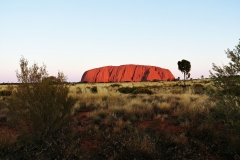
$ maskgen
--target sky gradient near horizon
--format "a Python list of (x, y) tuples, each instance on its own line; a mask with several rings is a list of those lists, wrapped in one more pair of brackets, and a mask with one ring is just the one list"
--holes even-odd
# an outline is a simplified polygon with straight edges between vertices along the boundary
[(190, 74), (192, 78), (209, 77), (209, 72), (212, 68), (212, 62), (218, 65), (227, 64), (228, 60), (225, 52), (228, 48), (232, 50), (238, 44), (240, 36), (240, 0), (203, 0), (199, 1), (185, 0), (174, 0), (170, 1), (156, 0), (89, 0), (88, 1), (76, 0), (67, 1), (63, 0), (37, 0), (33, 1), (27, 0), (0, 0), (0, 83), (5, 82), (17, 82), (15, 70), (19, 69), (19, 61), (22, 55), (28, 60), (31, 66), (34, 62), (40, 65), (45, 64), (50, 75), (56, 76), (58, 71), (62, 71), (68, 78), (68, 82), (76, 82), (80, 81), (84, 71), (95, 68), (111, 65), (135, 64), (156, 66), (169, 69), (175, 77), (179, 77), (183, 78), (183, 74), (178, 70), (177, 62), (183, 59), (190, 61), (192, 66)]

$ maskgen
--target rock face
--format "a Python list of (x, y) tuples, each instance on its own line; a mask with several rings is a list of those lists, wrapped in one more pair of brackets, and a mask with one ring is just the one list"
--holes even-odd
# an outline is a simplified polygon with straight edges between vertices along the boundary
[(166, 80), (171, 80), (175, 78), (171, 72), (167, 69), (162, 68), (153, 66), (138, 65), (128, 64), (130, 65), (112, 66), (107, 66), (93, 69), (86, 71), (85, 72), (82, 77), (81, 82), (135, 82), (145, 81)]

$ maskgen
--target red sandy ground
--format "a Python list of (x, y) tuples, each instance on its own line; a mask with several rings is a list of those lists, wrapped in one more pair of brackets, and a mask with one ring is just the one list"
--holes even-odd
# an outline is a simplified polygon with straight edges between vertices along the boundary
[[(165, 121), (155, 120), (147, 120), (140, 122), (136, 123), (136, 126), (140, 128), (150, 128), (153, 130), (168, 133), (172, 135), (179, 135), (182, 133), (186, 133), (184, 132), (188, 129), (179, 125), (175, 119), (174, 116), (170, 116), (170, 117), (164, 120)], [(96, 142), (94, 139), (94, 137), (88, 137), (88, 136), (84, 138), (82, 142), (84, 149), (91, 151), (95, 151), (100, 145), (100, 142)], [(197, 141), (195, 140), (199, 147), (199, 151), (196, 151), (196, 155), (199, 152), (204, 153), (206, 153), (201, 156), (206, 157), (206, 159), (222, 159), (219, 157), (217, 157), (210, 153), (205, 149), (207, 148), (204, 144), (199, 141)], [(80, 130), (85, 130), (91, 122), (87, 119), (87, 115), (91, 113), (89, 112), (79, 112), (75, 117), (78, 121), (86, 124), (85, 127), (83, 127), (77, 128)], [(112, 129), (110, 126), (108, 129)]]
[[(150, 128), (157, 131), (163, 131), (170, 134), (174, 135), (178, 135), (185, 132), (186, 130), (187, 129), (183, 127), (178, 124), (174, 118), (175, 117), (171, 117), (161, 122), (160, 120), (148, 120), (136, 123), (136, 126), (140, 128)], [(6, 138), (16, 137), (18, 134), (20, 130), (19, 129), (23, 127), (10, 127), (5, 123), (0, 122), (0, 135), (5, 137)], [(97, 142), (94, 138), (96, 137), (91, 137), (91, 135), (85, 135), (87, 136), (83, 137), (82, 143), (83, 147), (85, 150), (94, 151), (100, 146), (100, 142)], [(79, 131), (83, 131), (86, 130), (91, 122), (87, 119), (87, 115), (91, 113), (89, 112), (80, 112), (76, 115), (75, 115), (74, 119), (81, 123), (82, 123), (86, 124), (82, 127), (78, 126), (76, 129)], [(215, 159), (216, 159), (211, 153), (207, 153), (206, 158)], [(206, 146), (205, 145), (204, 147), (202, 143), (199, 143), (199, 146), (200, 150), (205, 150)], [(29, 126), (24, 125), (24, 128), (28, 128), (29, 130)], [(108, 129), (112, 129), (110, 126)], [(218, 160), (220, 158), (218, 157), (217, 157)], [(202, 151), (205, 152), (206, 154), (206, 151)]]
[(82, 77), (81, 82), (134, 82), (147, 81), (162, 80), (166, 80), (170, 79), (171, 80), (175, 78), (171, 72), (170, 71), (170, 70), (158, 67), (152, 66), (137, 65), (129, 64), (130, 65), (112, 66), (108, 66), (92, 69), (85, 72)]

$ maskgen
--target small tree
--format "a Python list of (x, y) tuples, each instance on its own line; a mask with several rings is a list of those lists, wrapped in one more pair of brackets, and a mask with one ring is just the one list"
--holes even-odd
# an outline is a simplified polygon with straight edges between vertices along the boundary
[(191, 65), (189, 61), (183, 59), (182, 61), (178, 61), (178, 68), (184, 75), (184, 86), (186, 86), (185, 82), (186, 76), (187, 74), (188, 76), (188, 73), (190, 78), (190, 73), (189, 73), (191, 69)]
[(213, 68), (212, 68), (215, 72), (214, 74), (211, 70), (210, 73), (210, 77), (212, 80), (215, 88), (213, 91), (212, 95), (216, 98), (218, 105), (218, 109), (223, 111), (222, 112), (221, 117), (218, 118), (225, 119), (226, 121), (237, 122), (237, 121), (240, 123), (239, 119), (240, 115), (240, 43), (240, 41), (236, 48), (232, 50), (232, 51), (228, 49), (225, 53), (227, 54), (227, 56), (230, 60), (229, 65), (217, 66), (213, 63)]
[(228, 153), (229, 155), (233, 154), (238, 158), (240, 154), (240, 141), (239, 137), (240, 133), (240, 118), (239, 120), (240, 114), (240, 41), (235, 49), (225, 51), (230, 61), (228, 65), (216, 66), (213, 62), (213, 68), (212, 68), (214, 72), (210, 71), (210, 77), (213, 83), (213, 87), (210, 93), (213, 100), (216, 104), (214, 108), (211, 110), (209, 118), (216, 124), (220, 123), (220, 125), (225, 125), (224, 134), (220, 135), (229, 139), (227, 143), (224, 152)]
[(13, 93), (12, 98), (10, 105), (13, 113), (20, 119), (32, 125), (32, 134), (38, 139), (45, 139), (52, 136), (64, 127), (68, 120), (70, 116), (71, 109), (75, 102), (75, 101), (72, 97), (68, 96), (69, 89), (65, 83), (66, 82), (66, 78), (63, 73), (59, 72), (57, 78), (48, 78), (48, 74), (46, 70), (46, 66), (44, 65), (40, 67), (35, 63), (30, 67), (28, 67), (28, 62), (23, 56), (20, 60), (20, 72), (16, 71), (17, 78), (19, 83), (20, 83), (17, 88)]

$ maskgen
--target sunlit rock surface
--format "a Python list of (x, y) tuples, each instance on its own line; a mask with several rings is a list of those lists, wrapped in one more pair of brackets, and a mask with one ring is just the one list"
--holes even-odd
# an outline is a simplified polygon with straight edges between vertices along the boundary
[(150, 81), (167, 80), (171, 80), (175, 78), (173, 75), (170, 71), (170, 70), (158, 67), (152, 66), (141, 65), (137, 65), (129, 64), (130, 65), (112, 66), (108, 66), (92, 69), (84, 72), (83, 76), (82, 77), (81, 82), (131, 82)]

